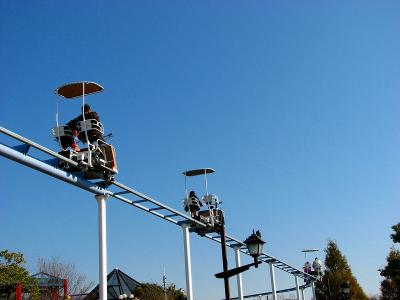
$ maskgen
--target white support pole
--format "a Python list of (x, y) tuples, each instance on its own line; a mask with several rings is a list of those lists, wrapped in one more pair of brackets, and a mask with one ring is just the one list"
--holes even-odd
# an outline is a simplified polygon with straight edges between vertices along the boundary
[(185, 261), (186, 282), (186, 286), (187, 300), (192, 300), (194, 299), (193, 295), (192, 284), (192, 280), (191, 261), (190, 248), (189, 231), (189, 227), (190, 225), (184, 222), (181, 226), (183, 230), (184, 249)]
[(98, 205), (98, 215), (99, 237), (99, 300), (107, 300), (107, 247), (106, 224), (106, 200), (108, 197), (108, 195), (95, 195)]
[(300, 294), (299, 283), (298, 276), (297, 275), (293, 275), (295, 276), (296, 292), (297, 300), (300, 300)]
[(272, 298), (273, 300), (277, 300), (276, 286), (275, 281), (274, 265), (273, 262), (271, 262), (269, 263), (270, 271), (271, 282), (272, 292)]
[[(243, 300), (243, 293), (242, 280), (242, 276), (240, 272), (236, 277), (237, 277), (238, 298), (238, 300)], [(236, 267), (240, 267), (241, 266), (240, 255), (240, 245), (236, 245), (233, 247), (235, 254)]]
[(304, 288), (302, 289), (301, 290), (301, 294), (302, 300), (305, 300), (304, 292)]
[(314, 281), (311, 281), (312, 295), (313, 298), (311, 299), (316, 300), (316, 296), (315, 285)]

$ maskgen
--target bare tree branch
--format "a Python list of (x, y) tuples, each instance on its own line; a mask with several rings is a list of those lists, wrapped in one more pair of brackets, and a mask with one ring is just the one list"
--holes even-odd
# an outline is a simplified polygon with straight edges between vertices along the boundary
[(64, 279), (68, 279), (68, 294), (72, 295), (77, 294), (83, 294), (89, 292), (91, 288), (95, 283), (87, 280), (86, 275), (78, 272), (73, 264), (69, 263), (61, 262), (59, 258), (54, 258), (49, 259), (39, 258), (37, 262), (37, 271), (42, 272)]

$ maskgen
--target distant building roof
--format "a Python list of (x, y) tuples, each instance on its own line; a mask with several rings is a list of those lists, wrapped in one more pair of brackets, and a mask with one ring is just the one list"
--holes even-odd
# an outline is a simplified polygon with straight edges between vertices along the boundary
[[(108, 274), (107, 279), (107, 300), (118, 300), (120, 295), (124, 294), (128, 295), (132, 293), (140, 283), (123, 272), (116, 268)], [(88, 300), (93, 300), (99, 298), (99, 287), (98, 285), (83, 299)]]
[(31, 276), (31, 278), (32, 278), (36, 279), (40, 288), (47, 288), (58, 287), (60, 288), (64, 286), (64, 279), (48, 274), (48, 273), (41, 272)]

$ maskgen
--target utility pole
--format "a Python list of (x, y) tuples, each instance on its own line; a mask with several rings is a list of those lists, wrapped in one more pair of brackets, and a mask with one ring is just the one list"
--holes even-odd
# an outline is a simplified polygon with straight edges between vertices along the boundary
[(164, 297), (164, 300), (167, 300), (166, 286), (166, 282), (165, 267), (164, 269), (164, 273), (162, 278), (163, 280)]

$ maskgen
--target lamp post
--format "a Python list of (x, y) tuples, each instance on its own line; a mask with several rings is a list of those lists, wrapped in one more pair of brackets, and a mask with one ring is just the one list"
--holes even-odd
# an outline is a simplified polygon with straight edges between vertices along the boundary
[(344, 281), (340, 286), (341, 292), (341, 296), (342, 294), (343, 299), (347, 300), (351, 298), (349, 297), (350, 293), (350, 283), (348, 281)]
[[(228, 272), (228, 266), (226, 248), (226, 242), (225, 223), (224, 216), (222, 212), (221, 213), (221, 226), (220, 230), (221, 238), (221, 249), (222, 257), (223, 269), (223, 273)], [(230, 300), (230, 292), (229, 281), (229, 277), (223, 277), (224, 281), (224, 285), (225, 295), (226, 300)]]
[(258, 264), (262, 263), (262, 261), (259, 261), (258, 258), (262, 253), (263, 248), (263, 244), (265, 244), (265, 241), (261, 239), (261, 233), (257, 230), (254, 234), (254, 229), (253, 232), (244, 242), (246, 245), (248, 249), (249, 253), (254, 259), (254, 263), (252, 263), (245, 265), (229, 270), (228, 270), (215, 274), (216, 278), (222, 278), (226, 280), (230, 277), (246, 271), (252, 266), (258, 267)]

